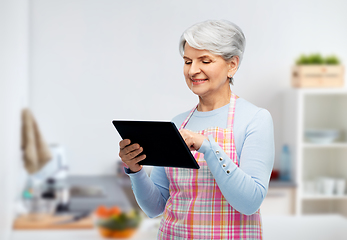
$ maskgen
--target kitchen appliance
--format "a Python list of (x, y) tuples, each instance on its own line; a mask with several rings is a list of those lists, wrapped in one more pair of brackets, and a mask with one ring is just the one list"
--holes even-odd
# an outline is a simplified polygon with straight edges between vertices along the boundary
[(32, 178), (36, 178), (40, 179), (44, 181), (49, 178), (62, 179), (66, 179), (68, 171), (68, 160), (66, 156), (66, 151), (64, 146), (63, 145), (55, 144), (50, 144), (49, 147), (52, 154), (52, 159), (39, 171), (31, 176)]
[(69, 200), (69, 188), (67, 180), (69, 167), (68, 162), (66, 155), (65, 147), (61, 145), (57, 144), (50, 144), (49, 147), (52, 154), (52, 158), (41, 170), (34, 174), (30, 175), (30, 180), (34, 180), (38, 181), (42, 183), (41, 190), (44, 195), (47, 196), (47, 194), (52, 194), (57, 203), (57, 212), (63, 212), (68, 210)]

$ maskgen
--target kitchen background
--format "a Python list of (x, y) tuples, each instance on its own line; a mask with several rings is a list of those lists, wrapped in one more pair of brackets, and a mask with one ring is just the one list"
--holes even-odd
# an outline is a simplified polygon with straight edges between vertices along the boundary
[[(260, 107), (268, 109), (273, 117), (275, 132), (276, 150), (275, 169), (279, 168), (283, 143), (287, 144), (284, 134), (286, 127), (284, 93), (291, 89), (291, 68), (301, 54), (319, 53), (323, 55), (336, 54), (344, 63), (347, 58), (347, 17), (345, 13), (347, 2), (342, 0), (242, 1), (171, 1), (59, 0), (0, 0), (0, 30), (2, 34), (0, 42), (0, 148), (0, 193), (1, 199), (0, 216), (0, 239), (8, 239), (13, 218), (13, 204), (20, 194), (26, 175), (20, 149), (21, 110), (26, 107), (30, 108), (47, 143), (63, 146), (68, 164), (70, 176), (111, 176), (117, 173), (119, 136), (111, 123), (111, 119), (169, 120), (178, 114), (189, 109), (196, 104), (197, 99), (186, 87), (182, 72), (183, 62), (178, 51), (178, 40), (183, 31), (194, 23), (208, 19), (227, 19), (237, 24), (243, 29), (247, 42), (246, 49), (241, 67), (235, 76), (233, 90), (236, 94)], [(291, 189), (289, 199), (295, 199), (292, 195), (296, 185), (295, 181), (287, 187)], [(287, 200), (287, 204), (295, 204), (295, 200)], [(285, 185), (273, 185), (278, 189)], [(292, 160), (296, 159), (293, 151)]]

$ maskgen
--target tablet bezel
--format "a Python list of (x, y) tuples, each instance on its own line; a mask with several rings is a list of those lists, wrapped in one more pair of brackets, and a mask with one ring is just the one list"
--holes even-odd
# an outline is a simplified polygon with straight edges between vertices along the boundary
[(199, 169), (200, 167), (182, 137), (178, 130), (173, 122), (165, 121), (149, 121), (127, 120), (118, 120), (114, 119), (112, 123), (118, 132), (122, 139), (130, 139), (132, 143), (137, 143), (143, 147), (143, 154), (146, 154), (146, 159), (142, 160), (139, 164), (144, 165), (168, 167), (175, 167), (182, 168)]

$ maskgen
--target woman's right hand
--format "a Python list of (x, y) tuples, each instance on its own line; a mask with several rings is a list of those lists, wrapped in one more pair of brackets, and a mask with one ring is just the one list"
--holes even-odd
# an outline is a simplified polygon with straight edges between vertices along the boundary
[(123, 162), (127, 165), (132, 172), (137, 172), (141, 170), (143, 166), (137, 163), (145, 159), (146, 158), (145, 154), (138, 156), (143, 150), (143, 149), (139, 144), (135, 143), (136, 144), (131, 144), (131, 142), (129, 139), (125, 139), (119, 142), (120, 149), (119, 156)]

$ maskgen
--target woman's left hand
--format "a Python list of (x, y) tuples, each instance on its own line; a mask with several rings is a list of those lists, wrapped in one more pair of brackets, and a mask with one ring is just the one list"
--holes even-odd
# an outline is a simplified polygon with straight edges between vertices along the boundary
[(209, 139), (205, 136), (191, 131), (186, 129), (182, 129), (178, 131), (180, 132), (180, 133), (185, 142), (191, 151), (194, 150), (198, 150), (201, 146), (204, 140), (207, 139), (207, 140)]

